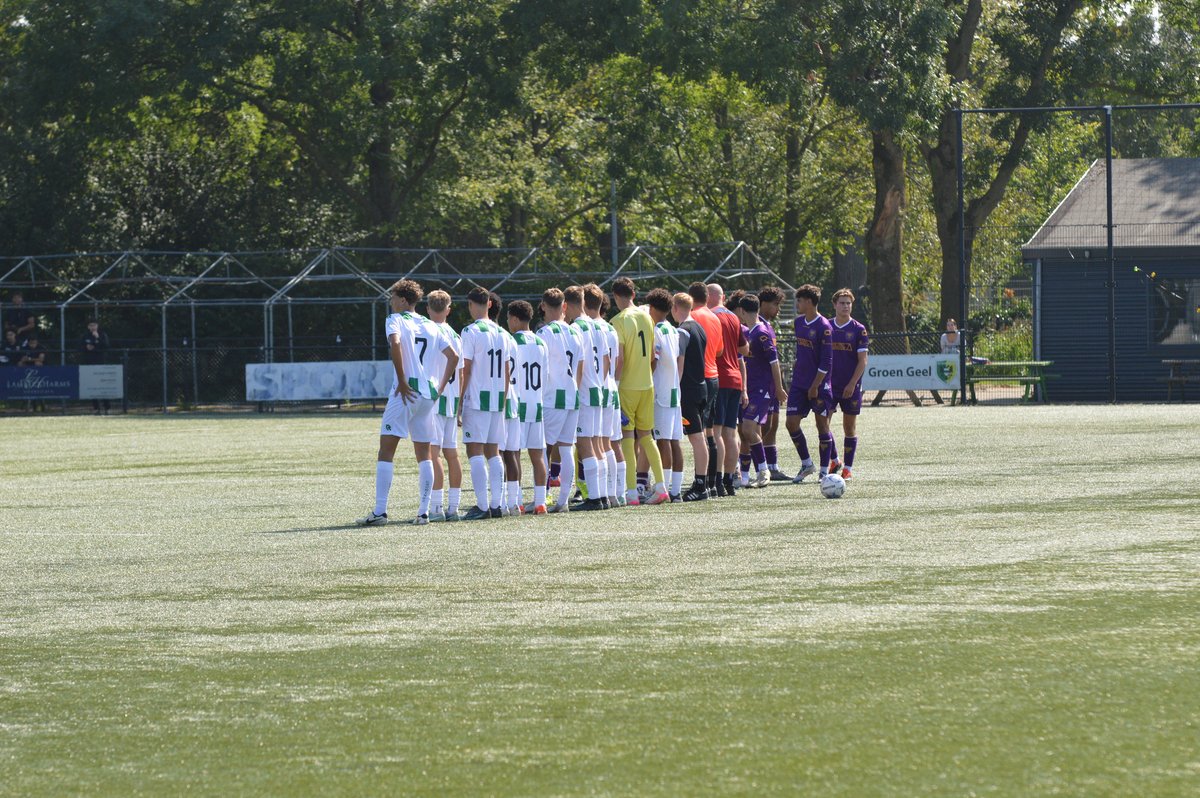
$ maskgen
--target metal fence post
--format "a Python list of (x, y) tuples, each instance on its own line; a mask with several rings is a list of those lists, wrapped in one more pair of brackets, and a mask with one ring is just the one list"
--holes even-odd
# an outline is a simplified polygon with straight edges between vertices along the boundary
[(1106, 218), (1108, 275), (1108, 362), (1109, 402), (1115, 404), (1117, 400), (1116, 347), (1116, 304), (1115, 289), (1116, 285), (1115, 268), (1113, 216), (1113, 132), (1112, 125), (1113, 107), (1109, 105), (1104, 107), (1105, 136), (1106, 140)]
[(966, 366), (968, 358), (965, 334), (969, 331), (970, 324), (968, 312), (968, 272), (966, 259), (964, 193), (963, 111), (955, 108), (957, 160), (956, 166), (957, 180), (957, 206), (958, 228), (959, 270), (960, 287), (959, 296), (960, 339), (959, 352), (959, 373), (961, 384), (960, 394), (963, 399), (961, 405), (966, 406)]

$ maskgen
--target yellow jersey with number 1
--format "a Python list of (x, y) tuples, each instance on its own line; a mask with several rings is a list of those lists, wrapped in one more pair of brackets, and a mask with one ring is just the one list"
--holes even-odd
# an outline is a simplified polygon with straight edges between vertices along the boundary
[(652, 389), (653, 385), (652, 370), (652, 360), (654, 352), (654, 324), (649, 314), (635, 307), (629, 307), (619, 312), (611, 322), (617, 333), (623, 360), (623, 365), (618, 387), (623, 391), (632, 391)]

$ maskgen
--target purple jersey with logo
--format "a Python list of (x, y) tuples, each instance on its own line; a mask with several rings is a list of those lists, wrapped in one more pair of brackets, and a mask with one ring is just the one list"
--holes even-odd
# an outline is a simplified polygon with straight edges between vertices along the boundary
[[(869, 345), (869, 338), (865, 326), (851, 318), (845, 326), (839, 327), (834, 321), (830, 320), (832, 360), (831, 383), (835, 396), (839, 398), (846, 387), (857, 368), (859, 352), (867, 352)], [(855, 390), (861, 393), (861, 377)]]
[(825, 372), (824, 384), (829, 385), (829, 375), (832, 368), (832, 351), (830, 344), (832, 337), (832, 326), (828, 319), (818, 314), (816, 318), (810, 322), (806, 321), (803, 316), (798, 316), (794, 321), (796, 344), (796, 361), (792, 376), (792, 384), (807, 390), (819, 371)]
[(775, 382), (771, 365), (779, 360), (774, 337), (767, 325), (761, 319), (746, 333), (749, 344), (749, 353), (745, 360), (746, 364), (748, 387), (747, 391), (752, 397), (756, 394), (774, 395)]

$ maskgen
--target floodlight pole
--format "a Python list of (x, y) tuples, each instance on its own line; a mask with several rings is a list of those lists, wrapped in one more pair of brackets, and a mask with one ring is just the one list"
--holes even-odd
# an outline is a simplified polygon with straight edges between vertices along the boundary
[(964, 164), (963, 113), (959, 107), (955, 111), (957, 158), (956, 168), (957, 176), (957, 207), (958, 229), (959, 269), (960, 288), (959, 295), (959, 372), (961, 406), (966, 407), (966, 387), (967, 342), (963, 336), (971, 334), (968, 313), (968, 275), (965, 237)]
[(616, 179), (610, 180), (611, 190), (611, 259), (614, 270), (618, 269), (618, 229), (617, 206), (617, 188)]
[(1106, 223), (1108, 275), (1108, 362), (1109, 402), (1114, 405), (1117, 400), (1116, 347), (1116, 285), (1114, 243), (1113, 204), (1113, 130), (1112, 126), (1113, 114), (1113, 107), (1109, 105), (1103, 108), (1104, 116), (1106, 147)]

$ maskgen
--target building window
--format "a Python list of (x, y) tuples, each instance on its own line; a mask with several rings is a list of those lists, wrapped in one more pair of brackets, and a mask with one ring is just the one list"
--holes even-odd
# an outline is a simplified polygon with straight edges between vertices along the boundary
[(1152, 285), (1150, 324), (1151, 339), (1154, 343), (1166, 346), (1200, 346), (1200, 280), (1176, 279), (1163, 279)]

